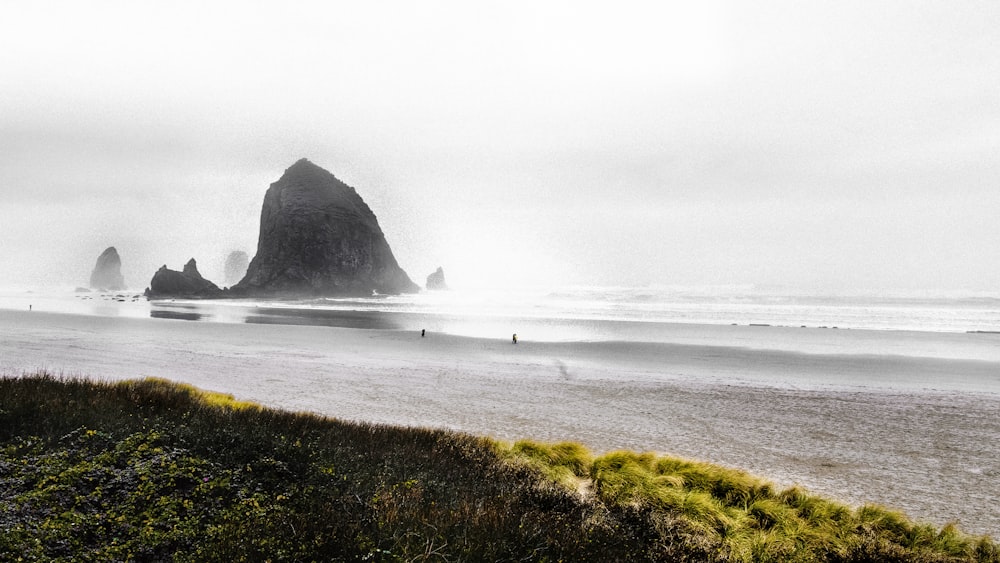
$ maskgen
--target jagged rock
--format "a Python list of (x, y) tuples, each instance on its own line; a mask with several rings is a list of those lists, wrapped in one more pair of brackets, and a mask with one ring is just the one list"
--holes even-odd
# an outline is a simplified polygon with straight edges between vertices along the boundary
[(121, 261), (115, 247), (108, 247), (98, 258), (90, 278), (90, 287), (102, 291), (115, 291), (125, 289), (125, 284), (124, 279), (121, 273)]
[(301, 159), (286, 170), (282, 177), (269, 187), (263, 202), (257, 254), (250, 263), (246, 276), (230, 291), (235, 295), (349, 295), (394, 294), (420, 291), (399, 266), (373, 213), (354, 189), (340, 181), (331, 173), (305, 159)]
[(217, 285), (202, 277), (197, 268), (196, 262), (193, 257), (184, 267), (181, 272), (169, 269), (164, 265), (155, 273), (145, 293), (147, 298), (181, 297), (197, 298), (220, 297), (223, 292)]
[(438, 267), (437, 270), (428, 276), (426, 282), (426, 289), (431, 290), (447, 290), (448, 288), (447, 284), (446, 284), (444, 272), (442, 267)]
[(249, 259), (247, 254), (242, 251), (233, 251), (228, 256), (225, 262), (225, 284), (230, 286), (240, 281), (245, 275), (248, 269)]

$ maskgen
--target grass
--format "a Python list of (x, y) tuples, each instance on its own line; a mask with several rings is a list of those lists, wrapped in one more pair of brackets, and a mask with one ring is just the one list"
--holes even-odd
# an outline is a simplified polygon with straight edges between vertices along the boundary
[(966, 536), (951, 526), (940, 528), (916, 523), (877, 505), (853, 509), (795, 488), (780, 490), (760, 478), (714, 465), (645, 453), (617, 452), (596, 456), (578, 444), (503, 443), (452, 432), (349, 423), (312, 415), (283, 412), (159, 379), (110, 383), (42, 375), (0, 378), (0, 561), (654, 561), (1000, 561), (997, 545), (989, 539)]

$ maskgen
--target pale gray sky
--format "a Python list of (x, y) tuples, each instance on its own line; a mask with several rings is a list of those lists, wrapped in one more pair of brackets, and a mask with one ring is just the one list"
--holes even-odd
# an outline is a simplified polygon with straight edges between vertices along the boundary
[(126, 282), (141, 290), (161, 263), (177, 268), (194, 255), (205, 275), (218, 281), (229, 250), (255, 251), (261, 201), (269, 184), (297, 159), (305, 156), (356, 188), (377, 215), (398, 260), (418, 284), (440, 264), (452, 285), (591, 284), (612, 285), (777, 284), (816, 290), (956, 289), (1000, 291), (1000, 1), (521, 2), (0, 2), (0, 283), (84, 284), (100, 251), (113, 244), (124, 258)]

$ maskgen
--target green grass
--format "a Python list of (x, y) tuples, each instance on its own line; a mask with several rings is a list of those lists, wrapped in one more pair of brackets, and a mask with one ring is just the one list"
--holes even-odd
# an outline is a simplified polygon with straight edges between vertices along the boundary
[(578, 444), (502, 443), (452, 432), (349, 423), (312, 415), (283, 412), (159, 379), (110, 383), (42, 376), (0, 378), (0, 560), (5, 561), (936, 561), (1000, 561), (997, 545), (987, 538), (968, 537), (949, 525), (941, 529), (911, 522), (900, 514), (871, 505), (855, 509), (794, 489), (783, 490), (746, 473), (698, 462), (634, 452), (617, 452), (596, 456)]

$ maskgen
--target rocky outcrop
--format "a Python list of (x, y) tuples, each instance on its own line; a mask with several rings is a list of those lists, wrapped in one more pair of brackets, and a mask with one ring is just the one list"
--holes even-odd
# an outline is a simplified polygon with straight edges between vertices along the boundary
[(429, 275), (426, 280), (426, 289), (431, 290), (447, 290), (448, 288), (447, 284), (446, 284), (444, 272), (442, 267), (438, 267), (436, 271)]
[(420, 291), (398, 265), (373, 212), (353, 188), (340, 181), (331, 173), (305, 159), (301, 159), (285, 171), (282, 177), (267, 189), (262, 208), (258, 248), (245, 277), (230, 290), (234, 296), (251, 295), (274, 295), (289, 296), (394, 294)]
[(225, 279), (224, 283), (228, 286), (232, 286), (243, 278), (247, 272), (249, 261), (248, 255), (242, 251), (233, 251), (228, 256), (225, 262)]
[(99, 256), (90, 278), (90, 287), (97, 290), (106, 291), (116, 291), (125, 289), (125, 284), (123, 276), (121, 273), (121, 261), (115, 247), (109, 247)]
[(202, 298), (220, 297), (224, 293), (217, 285), (202, 277), (197, 268), (196, 262), (193, 257), (180, 272), (168, 269), (164, 264), (154, 275), (145, 293), (146, 297), (151, 298), (173, 297)]

